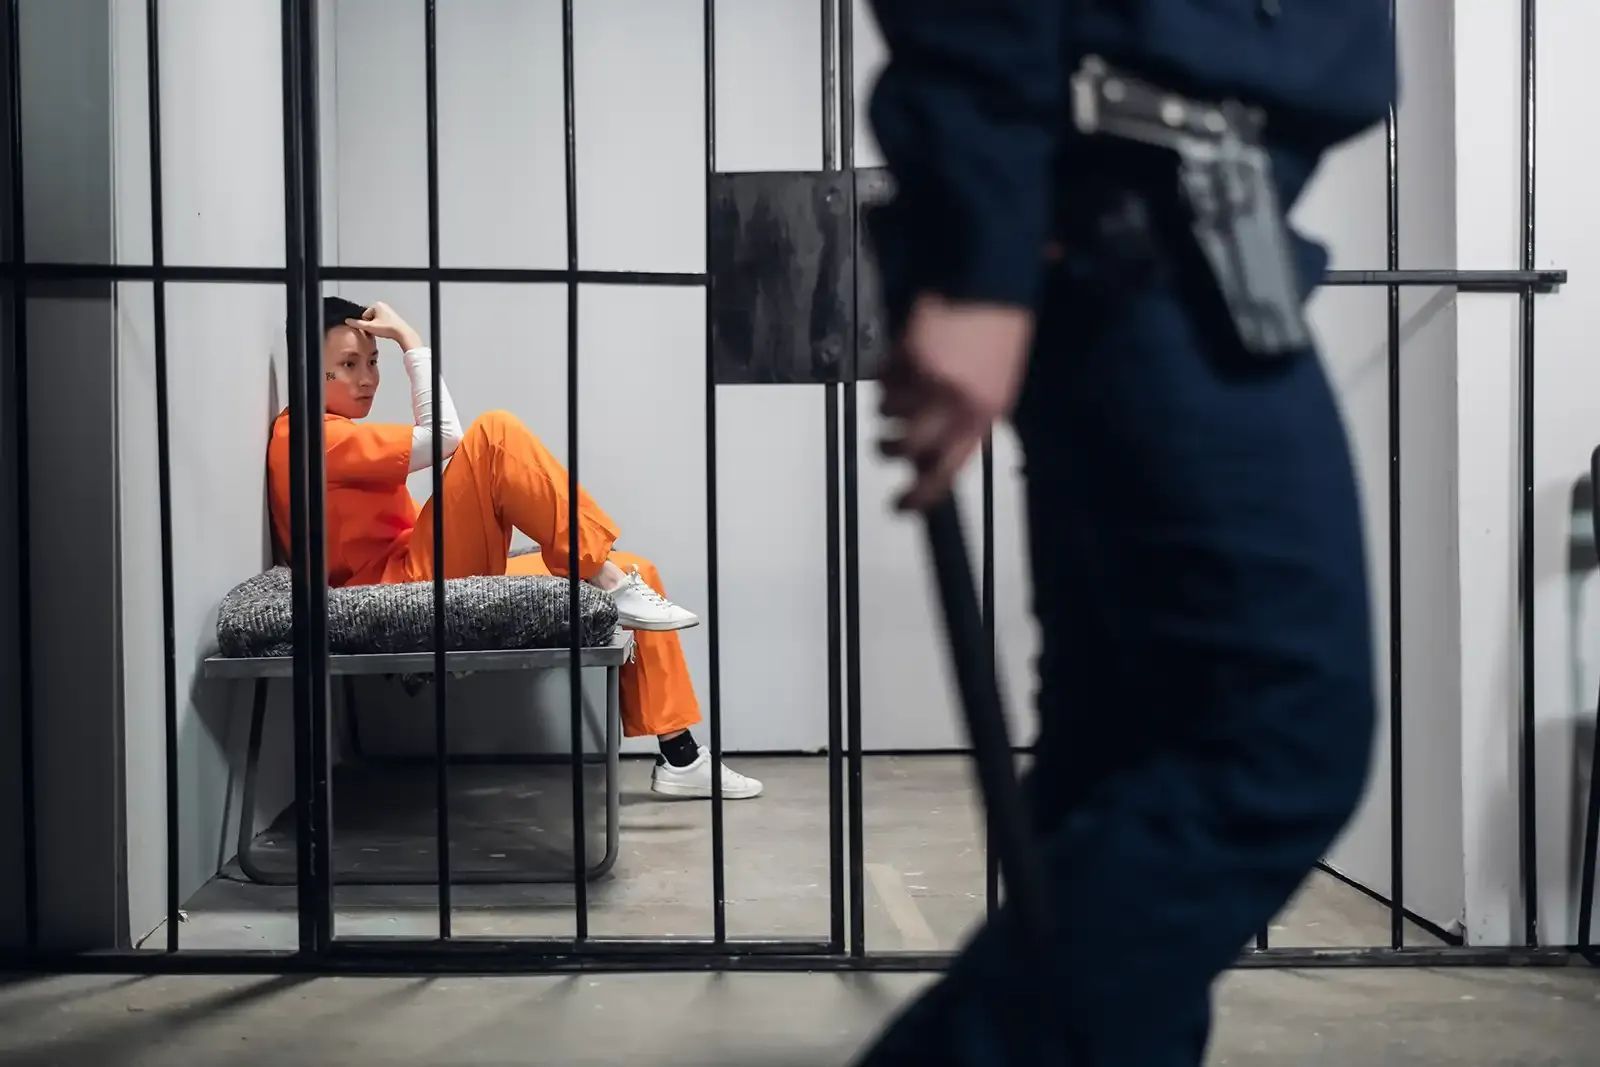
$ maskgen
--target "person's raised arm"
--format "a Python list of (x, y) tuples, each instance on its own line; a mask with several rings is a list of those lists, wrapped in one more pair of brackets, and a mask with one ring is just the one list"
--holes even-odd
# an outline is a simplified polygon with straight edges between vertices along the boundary
[(416, 330), (384, 302), (370, 306), (361, 320), (350, 320), (349, 324), (374, 336), (394, 340), (404, 350), (403, 361), (409, 382), (414, 423), (410, 467), (413, 472), (429, 468), (434, 462), (433, 429), (434, 405), (438, 406), (440, 459), (450, 458), (462, 439), (462, 430), (457, 412), (447, 387), (441, 376), (439, 392), (435, 398), (432, 383), (432, 353)]

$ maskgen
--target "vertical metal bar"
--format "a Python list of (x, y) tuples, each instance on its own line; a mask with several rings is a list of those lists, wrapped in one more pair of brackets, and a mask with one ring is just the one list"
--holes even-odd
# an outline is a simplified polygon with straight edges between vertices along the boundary
[(177, 693), (172, 503), (165, 283), (158, 274), (164, 265), (164, 210), (160, 95), (159, 0), (146, 0), (147, 96), (150, 161), (151, 262), (158, 275), (152, 280), (154, 357), (163, 646), (166, 869), (166, 943), (168, 952), (178, 952), (181, 903)]
[[(1388, 486), (1389, 504), (1389, 627), (1390, 711), (1389, 732), (1390, 754), (1390, 946), (1398, 949), (1404, 944), (1404, 819), (1402, 607), (1403, 542), (1402, 537), (1401, 401), (1402, 393), (1399, 286), (1390, 285), (1387, 292), (1387, 370), (1388, 430), (1390, 457)], [(1386, 194), (1387, 268), (1399, 270), (1398, 125), (1396, 107), (1391, 103), (1386, 118)], [(1390, 0), (1390, 34), (1395, 34), (1396, 7)]]
[(582, 690), (582, 636), (579, 595), (580, 544), (579, 539), (579, 427), (578, 290), (575, 273), (578, 269), (578, 227), (576, 182), (574, 16), (572, 0), (562, 0), (562, 29), (566, 188), (567, 304), (568, 530), (570, 670), (569, 675), (573, 825), (573, 862), (575, 897), (575, 937), (579, 942), (588, 938), (587, 870), (584, 795)]
[[(846, 379), (843, 388), (843, 455), (846, 695), (847, 741), (849, 756), (849, 879), (851, 954), (865, 956), (864, 873), (864, 812), (861, 719), (858, 430), (857, 387), (858, 344), (854, 338), (848, 348)], [(853, 0), (840, 0), (839, 33), (841, 164), (847, 175), (854, 172), (855, 108), (853, 49)], [(851, 321), (855, 322), (855, 262), (852, 258), (850, 290)], [(855, 203), (851, 197), (850, 232), (856, 232)]]
[[(445, 617), (445, 532), (442, 484), (443, 473), (440, 430), (441, 404), (436, 400), (432, 407), (433, 462), (432, 467), (434, 692), (436, 825), (438, 939), (450, 940), (452, 919), (451, 849), (449, 810), (449, 759)], [(424, 0), (428, 255), (430, 327), (433, 356), (431, 363), (431, 387), (434, 398), (442, 396), (439, 190), (437, 28), (435, 0)]]
[(826, 560), (827, 580), (829, 865), (830, 944), (832, 952), (843, 952), (846, 945), (845, 775), (842, 638), (841, 559), (841, 495), (839, 387), (835, 382), (824, 385), (825, 423)]
[(712, 239), (710, 228), (712, 181), (716, 171), (715, 0), (703, 0), (703, 65), (707, 220), (706, 241), (706, 264), (708, 272), (705, 339), (706, 347), (705, 397), (708, 584), (708, 608), (707, 612), (709, 657), (708, 726), (712, 777), (711, 818), (712, 852), (713, 938), (719, 944), (727, 940), (724, 805), (722, 775), (719, 579), (718, 491), (716, 380), (712, 328), (712, 284), (709, 279)]
[(13, 396), (15, 487), (17, 613), (18, 617), (17, 648), (21, 814), (22, 828), (25, 945), (31, 950), (38, 948), (40, 931), (34, 720), (32, 634), (31, 528), (27, 353), (27, 308), (23, 126), (20, 33), (20, 0), (10, 0), (8, 7), (7, 67), (8, 71), (12, 283), (11, 389)]
[[(1521, 861), (1523, 882), (1525, 943), (1531, 947), (1539, 944), (1538, 920), (1539, 900), (1537, 829), (1537, 749), (1535, 707), (1534, 514), (1535, 322), (1533, 292), (1527, 285), (1520, 291), (1520, 451), (1522, 487), (1519, 545), (1522, 699), (1520, 711), (1521, 743)], [(1523, 0), (1522, 70), (1524, 87), (1521, 116), (1522, 150), (1522, 270), (1532, 270), (1535, 262), (1536, 122), (1536, 0)]]
[(320, 251), (320, 205), (317, 12), (315, 0), (298, 0), (299, 161), (304, 307), (304, 357), (305, 541), (303, 548), (305, 597), (305, 714), (298, 717), (306, 736), (303, 743), (311, 806), (309, 850), (302, 845), (302, 855), (310, 865), (301, 869), (301, 881), (312, 909), (311, 924), (315, 951), (325, 952), (333, 938), (330, 780), (324, 448), (322, 427), (323, 393)]
[(282, 69), (284, 153), (287, 383), (290, 427), (290, 545), (293, 611), (293, 652), (292, 705), (296, 838), (298, 948), (303, 955), (318, 951), (311, 843), (313, 820), (309, 752), (310, 677), (309, 594), (314, 583), (308, 580), (307, 535), (309, 486), (305, 463), (311, 429), (306, 391), (308, 309), (305, 297), (304, 203), (301, 194), (301, 148), (299, 80), (300, 53), (299, 0), (282, 0)]
[[(995, 610), (995, 519), (993, 435), (985, 439), (982, 452), (982, 527), (981, 602), (985, 636), (989, 650), (998, 670)], [(994, 917), (1000, 902), (1000, 874), (999, 859), (994, 849), (995, 831), (993, 814), (986, 812), (985, 829), (985, 910), (988, 917)]]
[[(828, 681), (829, 890), (831, 950), (837, 954), (845, 949), (844, 780), (841, 630), (842, 626), (840, 537), (841, 533), (839, 436), (840, 430), (839, 387), (831, 382), (824, 386), (825, 418), (826, 529)], [(822, 149), (823, 171), (838, 169), (838, 100), (836, 0), (820, 0), (823, 140)]]

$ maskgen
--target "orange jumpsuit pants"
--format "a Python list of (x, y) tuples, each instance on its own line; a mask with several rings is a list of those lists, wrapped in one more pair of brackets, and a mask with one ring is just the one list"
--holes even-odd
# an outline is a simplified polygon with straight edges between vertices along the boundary
[[(446, 578), (474, 575), (569, 575), (569, 484), (567, 471), (538, 438), (513, 416), (497, 411), (478, 418), (471, 424), (442, 476), (441, 502), (445, 526), (444, 565)], [(635, 655), (620, 671), (620, 712), (626, 737), (671, 734), (700, 721), (700, 708), (677, 633), (639, 631), (635, 633)], [(665, 589), (655, 565), (644, 557), (611, 549), (619, 533), (614, 521), (579, 487), (578, 577), (592, 578), (608, 560), (625, 571), (637, 567), (644, 581), (664, 597)], [(430, 580), (433, 576), (433, 499), (422, 509), (403, 560), (387, 569), (392, 580)], [(513, 527), (539, 544), (540, 553), (508, 558)]]

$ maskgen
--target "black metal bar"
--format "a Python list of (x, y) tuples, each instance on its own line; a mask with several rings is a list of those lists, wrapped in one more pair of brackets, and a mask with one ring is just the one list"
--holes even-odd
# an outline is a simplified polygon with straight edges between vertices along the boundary
[[(859, 440), (857, 390), (859, 335), (853, 333), (848, 349), (847, 377), (843, 385), (843, 502), (844, 516), (846, 708), (847, 745), (849, 757), (849, 810), (848, 814), (850, 930), (850, 951), (859, 958), (866, 953), (864, 882), (864, 805), (862, 748), (860, 639), (859, 510)], [(855, 163), (854, 22), (853, 0), (841, 0), (839, 10), (839, 96), (841, 167), (846, 172), (853, 171)], [(852, 257), (850, 291), (851, 321), (856, 319), (855, 261)], [(853, 198), (849, 233), (858, 232)]]
[(303, 137), (302, 172), (304, 205), (308, 359), (307, 378), (308, 395), (314, 399), (314, 448), (307, 450), (308, 484), (313, 487), (307, 534), (314, 554), (313, 613), (310, 624), (315, 627), (313, 684), (310, 724), (315, 822), (313, 848), (318, 927), (323, 946), (330, 944), (335, 934), (333, 909), (332, 852), (331, 737), (327, 636), (326, 508), (322, 424), (324, 378), (320, 355), (324, 333), (321, 321), (321, 215), (318, 0), (303, 0), (302, 27), (304, 56), (300, 69)]
[[(1524, 905), (1524, 941), (1530, 948), (1539, 944), (1538, 924), (1539, 902), (1537, 824), (1537, 747), (1535, 713), (1534, 513), (1535, 321), (1532, 293), (1524, 290), (1520, 298), (1520, 454), (1522, 483), (1519, 546), (1522, 701), (1520, 711), (1521, 743), (1521, 781), (1520, 785), (1521, 847)], [(1535, 262), (1536, 116), (1536, 0), (1523, 0), (1522, 69), (1524, 84), (1521, 118), (1522, 146), (1522, 269), (1532, 270)]]
[(436, 821), (436, 853), (438, 865), (438, 931), (440, 940), (450, 940), (452, 921), (451, 850), (449, 807), (449, 757), (445, 617), (445, 529), (443, 501), (443, 463), (440, 422), (443, 393), (441, 355), (441, 286), (437, 273), (440, 261), (437, 32), (436, 0), (424, 0), (425, 60), (425, 87), (430, 330), (433, 355), (431, 366), (433, 463), (432, 470), (434, 696)]
[[(985, 439), (982, 451), (982, 541), (981, 586), (982, 614), (987, 645), (991, 658), (997, 656), (995, 606), (995, 504), (993, 435)], [(1000, 874), (999, 859), (994, 847), (996, 833), (991, 812), (985, 820), (985, 912), (988, 917), (993, 917), (1000, 904)]]
[[(1450, 931), (1408, 908), (1403, 911), (1406, 922), (1421, 929), (1444, 944), (1458, 946), (1464, 944), (1463, 934)], [(1333, 867), (1324, 860), (1316, 864), (1317, 869), (1385, 907), (1389, 907), (1391, 903), (1389, 898)]]
[(285, 284), (289, 278), (285, 268), (271, 267), (192, 266), (140, 264), (92, 264), (31, 262), (24, 264), (7, 264), (5, 274), (45, 282), (193, 282), (214, 283)]
[[(357, 266), (327, 266), (320, 272), (325, 281), (376, 281), (426, 283), (437, 277), (445, 283), (540, 283), (563, 284), (571, 279), (583, 284), (692, 287), (706, 284), (704, 273), (631, 272), (589, 270), (441, 267), (436, 271), (427, 267)], [(283, 268), (245, 266), (51, 263), (6, 264), (5, 274), (24, 273), (29, 279), (45, 281), (120, 281), (223, 282), (264, 284), (283, 283), (288, 276)]]
[(696, 272), (669, 272), (585, 270), (574, 267), (563, 269), (441, 267), (436, 271), (426, 268), (345, 266), (325, 268), (324, 276), (334, 280), (417, 282), (430, 280), (435, 275), (446, 283), (560, 283), (692, 287), (707, 284), (707, 274)]
[[(841, 533), (840, 494), (840, 418), (838, 385), (830, 382), (824, 385), (825, 425), (825, 509), (827, 592), (829, 853), (829, 903), (831, 948), (842, 952), (845, 946), (846, 924), (844, 846), (844, 780), (841, 630), (842, 626), (840, 537)], [(838, 165), (838, 97), (836, 0), (820, 0), (822, 64), (823, 171), (834, 171)]]
[[(491, 754), (479, 753), (452, 753), (450, 759), (453, 766), (564, 766), (570, 761), (570, 754), (508, 753)], [(950, 747), (922, 749), (884, 749), (863, 747), (863, 756), (868, 759), (886, 757), (911, 759), (963, 757), (970, 755), (970, 748)], [(827, 750), (769, 749), (741, 749), (741, 756), (751, 759), (828, 759)], [(430, 754), (399, 754), (363, 755), (364, 761), (377, 765), (397, 767), (431, 767), (434, 757)], [(624, 762), (654, 762), (656, 755), (637, 752), (620, 754), (619, 759)], [(589, 766), (599, 766), (605, 761), (604, 753), (586, 753), (584, 758)], [(1020, 756), (1031, 755), (1033, 750), (1025, 746), (1014, 746), (1014, 754)]]
[[(525, 975), (584, 973), (933, 973), (945, 970), (954, 958), (944, 953), (883, 953), (866, 956), (765, 953), (690, 954), (537, 954), (503, 950), (498, 944), (459, 941), (395, 945), (390, 951), (350, 952), (342, 941), (338, 952), (316, 955), (273, 952), (191, 950), (176, 954), (120, 952), (80, 954), (61, 953), (0, 956), (0, 963), (9, 974), (36, 975), (68, 973), (126, 975), (352, 975), (414, 977), (421, 959), (431, 974), (477, 975), (498, 973)], [(1568, 948), (1410, 948), (1398, 951), (1388, 948), (1277, 949), (1240, 955), (1233, 965), (1241, 969), (1305, 969), (1419, 967), (1501, 967), (1556, 968), (1582, 965), (1585, 959)], [(427, 951), (448, 944), (452, 951)]]
[[(19, 772), (25, 943), (30, 951), (38, 948), (40, 938), (35, 731), (33, 691), (30, 455), (27, 356), (27, 290), (23, 274), (13, 274), (10, 291), (12, 306), (12, 363), (10, 380), (14, 434), (17, 613), (17, 696), (19, 703)], [(26, 259), (22, 96), (20, 64), (20, 0), (9, 0), (7, 54), (9, 93), (11, 259), (18, 264)]]
[[(435, 942), (418, 945), (422, 954), (431, 959), (463, 953), (495, 952), (508, 957), (529, 956), (533, 957), (570, 956), (597, 958), (628, 956), (635, 958), (728, 958), (770, 956), (800, 956), (827, 957), (831, 950), (826, 942), (803, 939), (765, 938), (736, 938), (719, 941), (711, 938), (689, 937), (592, 937), (582, 941), (538, 938), (460, 938), (447, 945)], [(337, 955), (383, 954), (394, 949), (396, 938), (341, 939), (337, 949)]]
[(290, 546), (293, 616), (293, 649), (292, 710), (296, 844), (298, 947), (303, 955), (317, 951), (310, 855), (311, 795), (309, 785), (309, 643), (307, 631), (309, 575), (306, 534), (308, 489), (305, 460), (307, 450), (306, 333), (307, 310), (304, 287), (304, 235), (300, 169), (301, 133), (299, 125), (299, 0), (286, 0), (282, 7), (282, 63), (285, 218), (286, 342), (290, 453)]
[[(149, 264), (111, 264), (32, 262), (23, 264), (7, 263), (0, 268), (7, 277), (18, 273), (37, 281), (146, 281), (274, 284), (287, 281), (284, 268), (217, 265), (169, 264), (159, 268)], [(1321, 284), (1331, 286), (1381, 286), (1452, 287), (1471, 292), (1520, 292), (1526, 289), (1545, 294), (1566, 283), (1569, 274), (1565, 269), (1513, 270), (1335, 270), (1327, 272)], [(708, 284), (705, 272), (672, 272), (499, 268), (441, 267), (436, 274), (443, 283), (539, 283), (560, 284), (574, 279), (581, 284), (693, 287)], [(426, 267), (331, 265), (321, 268), (321, 277), (327, 281), (407, 282), (427, 283), (435, 273)]]
[[(1402, 592), (1403, 544), (1402, 534), (1401, 403), (1402, 396), (1400, 290), (1393, 284), (1387, 289), (1387, 387), (1389, 462), (1388, 480), (1389, 628), (1389, 657), (1390, 931), (1391, 948), (1404, 947), (1404, 900), (1403, 633)], [(1399, 270), (1398, 128), (1396, 107), (1391, 102), (1386, 117), (1386, 251), (1389, 270)], [(1395, 33), (1395, 2), (1390, 0), (1390, 36)]]
[[(181, 904), (177, 694), (169, 386), (168, 382), (166, 298), (164, 281), (157, 279), (152, 282), (153, 310), (153, 349), (155, 390), (163, 652), (166, 869), (166, 942), (168, 952), (178, 952)], [(164, 263), (164, 209), (160, 95), (159, 0), (146, 0), (147, 98), (150, 165), (151, 261), (156, 268)]]
[[(575, 279), (568, 276), (567, 299), (568, 537), (568, 621), (571, 663), (569, 679), (573, 824), (573, 877), (575, 896), (575, 938), (581, 943), (588, 938), (588, 907), (583, 755), (582, 681), (583, 649), (579, 591), (580, 544), (579, 415), (578, 287)], [(575, 118), (574, 10), (572, 0), (562, 0), (562, 28), (567, 270), (576, 273), (579, 258)]]
[(291, 329), (289, 341), (292, 570), (295, 593), (295, 680), (294, 703), (299, 928), (301, 953), (316, 955), (326, 950), (333, 933), (329, 846), (330, 810), (327, 739), (327, 586), (323, 462), (320, 285), (317, 269), (320, 237), (316, 99), (317, 51), (315, 7), (311, 0), (289, 0), (284, 5), (284, 119), (286, 179), (286, 255)]
[[(717, 401), (712, 322), (713, 292), (709, 283), (707, 289), (705, 337), (706, 349), (705, 378), (707, 543), (708, 579), (707, 605), (709, 686), (708, 691), (708, 732), (712, 775), (711, 818), (713, 925), (714, 940), (719, 944), (727, 941), (724, 802), (722, 780), (720, 636), (720, 561), (718, 521)], [(712, 253), (711, 214), (712, 183), (716, 170), (715, 12), (717, 0), (703, 0), (703, 78), (707, 221), (706, 236), (706, 266), (709, 271)]]
[(1340, 286), (1453, 286), (1463, 291), (1486, 292), (1520, 292), (1529, 289), (1539, 292), (1548, 292), (1567, 281), (1567, 272), (1563, 269), (1529, 270), (1456, 270), (1452, 269), (1333, 270), (1326, 273), (1321, 284)]

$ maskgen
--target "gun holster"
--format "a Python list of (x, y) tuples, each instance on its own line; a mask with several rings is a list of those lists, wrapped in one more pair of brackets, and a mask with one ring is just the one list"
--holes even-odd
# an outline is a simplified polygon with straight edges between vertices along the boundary
[(1229, 319), (1246, 351), (1263, 359), (1299, 352), (1310, 344), (1292, 256), (1290, 237), (1273, 178), (1270, 157), (1261, 141), (1264, 113), (1232, 100), (1218, 103), (1193, 100), (1117, 70), (1098, 57), (1088, 57), (1072, 78), (1072, 110), (1075, 129), (1086, 137), (1115, 139), (1171, 150), (1178, 158), (1178, 194), (1188, 215), (1190, 229)]

